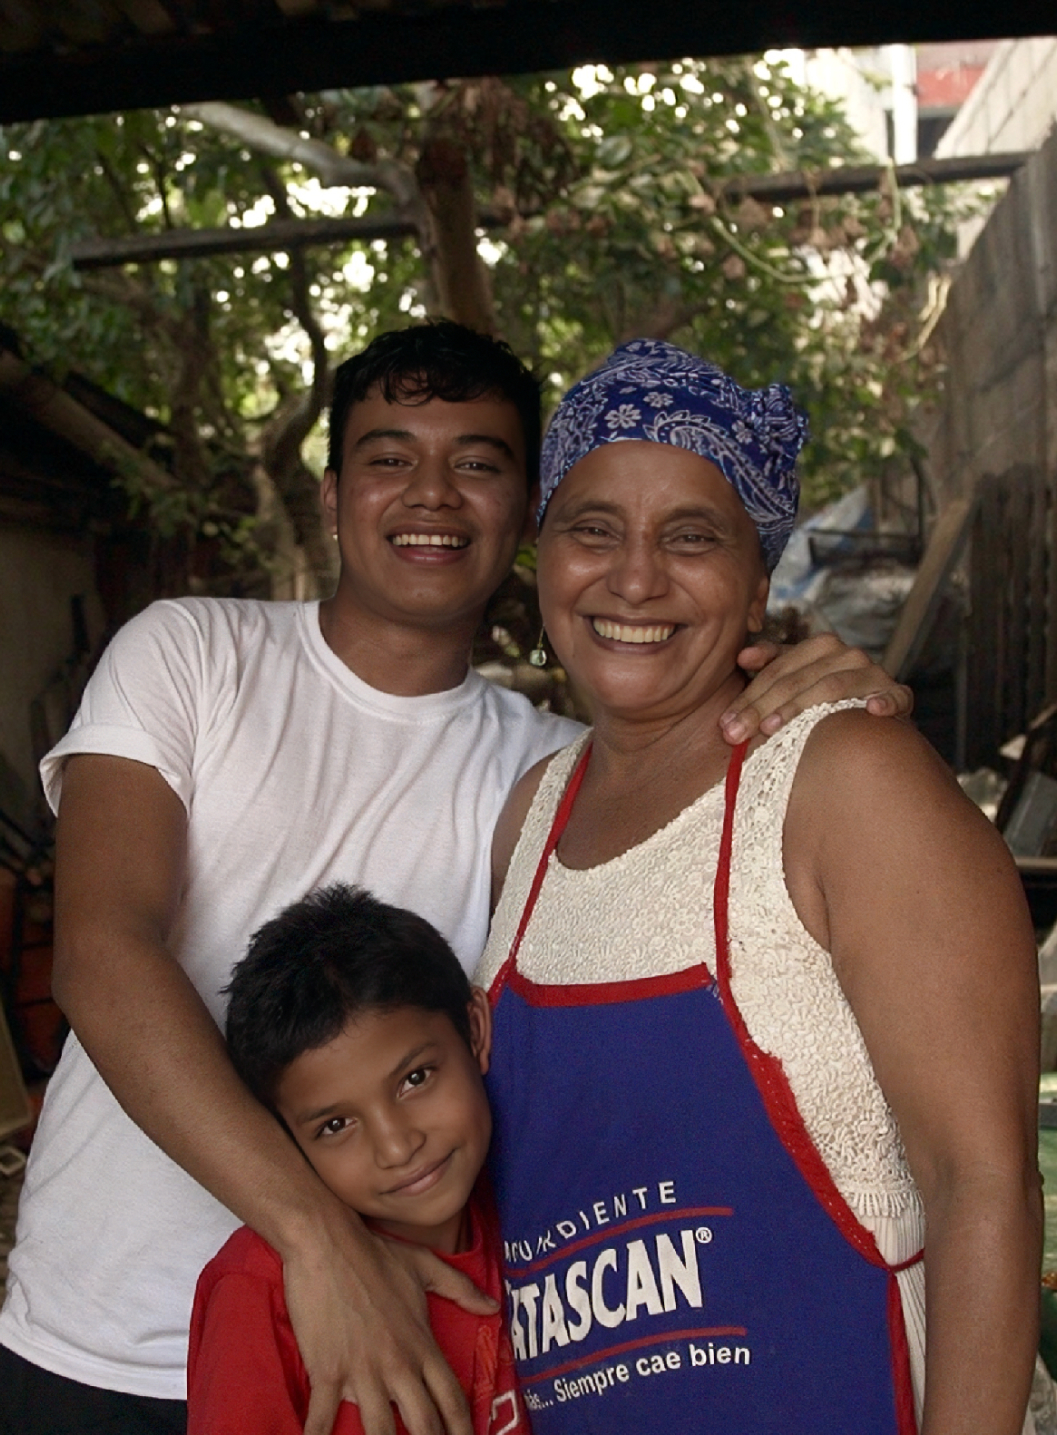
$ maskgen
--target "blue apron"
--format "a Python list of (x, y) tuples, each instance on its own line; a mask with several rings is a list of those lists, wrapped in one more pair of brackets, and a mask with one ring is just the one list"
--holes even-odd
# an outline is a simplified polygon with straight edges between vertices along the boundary
[(496, 1035), (488, 1087), (495, 1117), (491, 1164), (501, 1223), (511, 1336), (535, 1435), (916, 1435), (905, 1328), (895, 1274), (837, 1190), (806, 1130), (780, 1064), (754, 1045), (730, 993), (727, 915), (734, 808), (745, 747), (734, 752), (728, 771), (723, 835), (715, 883), (716, 977), (702, 965), (670, 976), (590, 985), (538, 985), (517, 972), (517, 951), (586, 767), (586, 751), (556, 813), (510, 954), (492, 986)]

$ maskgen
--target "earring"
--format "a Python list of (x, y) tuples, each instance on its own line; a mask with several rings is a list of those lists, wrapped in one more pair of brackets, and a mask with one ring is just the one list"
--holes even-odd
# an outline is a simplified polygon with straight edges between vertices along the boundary
[(548, 660), (548, 655), (543, 646), (545, 634), (544, 627), (541, 625), (540, 633), (535, 646), (528, 654), (528, 660), (529, 664), (536, 668), (541, 668), (545, 667)]

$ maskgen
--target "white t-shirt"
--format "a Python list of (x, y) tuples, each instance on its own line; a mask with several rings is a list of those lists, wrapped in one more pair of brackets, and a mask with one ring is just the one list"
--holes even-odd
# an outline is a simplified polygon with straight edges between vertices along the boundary
[[(225, 1005), (220, 992), (256, 927), (315, 886), (343, 879), (424, 915), (445, 934), (468, 971), (475, 966), (487, 935), (489, 846), (494, 823), (511, 786), (532, 763), (576, 737), (579, 725), (535, 710), (525, 698), (490, 684), (472, 671), (457, 689), (418, 697), (389, 696), (365, 685), (329, 650), (320, 633), (317, 604), (185, 599), (156, 603), (117, 634), (92, 678), (71, 730), (41, 763), (45, 791), (57, 810), (64, 758), (94, 752), (134, 759), (158, 768), (188, 813), (186, 885), (172, 951), (219, 1022)], [(1, 1342), (42, 1368), (87, 1384), (159, 1398), (183, 1398), (188, 1321), (197, 1274), (239, 1222), (164, 1154), (124, 1114), (73, 1035), (49, 1087), (26, 1178), (0, 1328)]]

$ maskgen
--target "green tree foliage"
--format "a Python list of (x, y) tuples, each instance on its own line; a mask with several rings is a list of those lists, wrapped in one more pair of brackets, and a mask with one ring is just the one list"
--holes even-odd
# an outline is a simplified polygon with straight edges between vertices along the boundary
[[(57, 373), (73, 366), (164, 424), (178, 486), (163, 493), (127, 474), (123, 480), (162, 532), (190, 534), (187, 582), (215, 591), (253, 591), (300, 555), (318, 576), (329, 560), (313, 510), (322, 447), (317, 425), (333, 364), (381, 329), (446, 310), (456, 317), (469, 261), (480, 268), (479, 313), (546, 376), (550, 399), (620, 340), (640, 333), (669, 338), (717, 360), (746, 385), (786, 379), (811, 412), (815, 438), (806, 462), (809, 502), (840, 491), (909, 448), (913, 408), (936, 384), (925, 276), (941, 274), (953, 252), (954, 205), (938, 194), (910, 199), (889, 189), (867, 197), (808, 201), (783, 208), (723, 199), (722, 183), (734, 175), (827, 167), (863, 159), (837, 106), (794, 85), (782, 66), (737, 59), (336, 93), (285, 100), (280, 109), (203, 107), (11, 126), (0, 134), (0, 319), (19, 334), (32, 361)], [(325, 212), (393, 218), (413, 227), (411, 237), (77, 271), (70, 250), (80, 240), (318, 216)], [(492, 219), (486, 238), (474, 230), (474, 205)]]
[[(836, 163), (868, 163), (837, 104), (795, 86), (782, 66), (735, 60), (616, 71), (595, 70), (586, 86), (549, 76), (541, 88), (576, 160), (576, 176), (553, 201), (514, 227), (496, 270), (496, 294), (506, 331), (561, 387), (618, 341), (641, 333), (670, 339), (714, 359), (748, 386), (784, 379), (810, 411), (814, 440), (805, 454), (805, 498), (816, 505), (875, 473), (894, 453), (914, 447), (909, 425), (915, 408), (938, 382), (933, 353), (921, 342), (931, 317), (925, 276), (943, 274), (953, 257), (955, 218), (966, 205), (939, 191), (909, 195), (887, 185), (873, 195), (806, 200), (783, 207), (722, 199), (722, 182), (738, 175), (798, 170), (815, 173)], [(528, 95), (538, 104), (541, 86), (534, 81)]]

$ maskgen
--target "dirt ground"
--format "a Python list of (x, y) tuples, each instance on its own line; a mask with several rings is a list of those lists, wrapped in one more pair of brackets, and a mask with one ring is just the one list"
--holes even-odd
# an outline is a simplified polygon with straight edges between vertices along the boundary
[(0, 1297), (2, 1297), (7, 1275), (7, 1256), (14, 1242), (15, 1227), (18, 1201), (22, 1185), (22, 1172), (14, 1176), (6, 1178), (0, 1176)]

